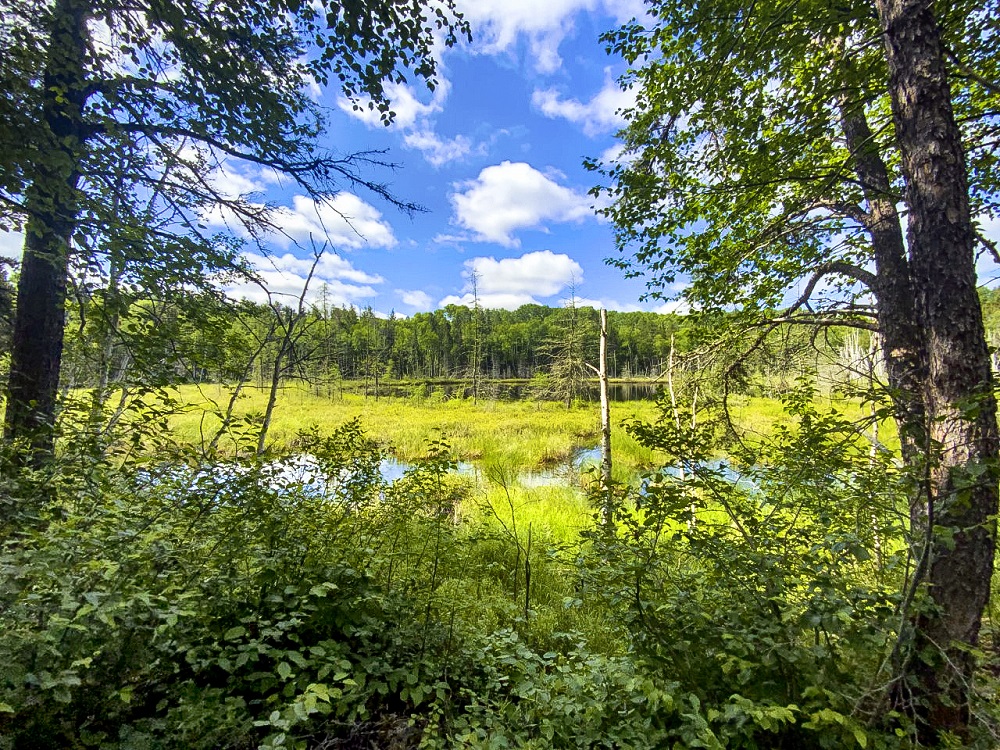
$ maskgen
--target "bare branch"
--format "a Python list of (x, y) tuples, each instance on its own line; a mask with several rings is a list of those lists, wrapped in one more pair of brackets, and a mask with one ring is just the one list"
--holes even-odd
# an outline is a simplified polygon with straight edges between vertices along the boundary
[(954, 51), (949, 46), (944, 46), (944, 51), (949, 60), (953, 63), (955, 67), (963, 76), (977, 83), (981, 86), (988, 92), (995, 95), (1000, 94), (1000, 83), (991, 81), (983, 77), (963, 63)]

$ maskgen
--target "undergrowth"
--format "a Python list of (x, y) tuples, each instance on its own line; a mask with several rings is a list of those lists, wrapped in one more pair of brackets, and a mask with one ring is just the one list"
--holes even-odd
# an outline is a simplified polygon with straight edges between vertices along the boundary
[[(333, 430), (296, 433), (287, 451), (256, 457), (252, 430), (235, 431), (226, 456), (207, 457), (159, 429), (166, 416), (135, 415), (136, 440), (119, 444), (69, 443), (54, 471), (6, 481), (0, 584), (0, 748), (316, 748), (907, 748), (917, 742), (905, 716), (886, 711), (880, 702), (900, 621), (900, 593), (908, 570), (902, 516), (906, 477), (840, 414), (818, 408), (806, 392), (786, 399), (787, 419), (770, 441), (731, 450), (729, 470), (713, 462), (719, 430), (710, 419), (680, 430), (669, 417), (628, 424), (631, 438), (673, 470), (652, 472), (641, 485), (593, 486), (589, 503), (559, 490), (524, 487), (501, 461), (484, 464), (482, 485), (456, 472), (452, 449), (440, 439), (425, 444), (422, 457), (402, 479), (388, 483), (378, 470), (386, 449), (352, 420)], [(976, 709), (981, 737), (962, 741), (990, 748), (996, 686), (984, 668)], [(597, 524), (593, 512), (614, 491), (615, 523)]]

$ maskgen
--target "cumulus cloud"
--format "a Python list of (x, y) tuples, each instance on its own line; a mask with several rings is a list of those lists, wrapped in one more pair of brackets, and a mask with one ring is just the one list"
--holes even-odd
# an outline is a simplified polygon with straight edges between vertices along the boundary
[[(392, 247), (398, 244), (392, 229), (377, 209), (352, 193), (341, 192), (329, 200), (318, 202), (307, 196), (297, 195), (293, 197), (291, 206), (279, 207), (272, 212), (272, 221), (278, 228), (278, 232), (269, 235), (268, 239), (284, 249), (292, 244), (309, 242), (310, 237), (321, 243), (328, 240), (334, 248)], [(218, 207), (203, 216), (203, 220), (210, 226), (224, 226), (245, 236), (245, 232), (224, 209)]]
[[(990, 252), (981, 252), (977, 258), (976, 267), (979, 283), (995, 287), (1000, 277), (1000, 265)], [(977, 220), (980, 231), (985, 238), (1000, 246), (1000, 216), (992, 218), (985, 216), (980, 216)]]
[(23, 250), (24, 236), (22, 232), (0, 230), (0, 256), (17, 260), (21, 259)]
[(582, 283), (583, 269), (578, 263), (565, 254), (557, 254), (547, 250), (528, 253), (516, 258), (496, 259), (492, 257), (479, 257), (466, 260), (463, 275), (467, 280), (462, 295), (451, 295), (441, 300), (440, 305), (456, 304), (472, 306), (475, 300), (472, 287), (474, 277), (480, 306), (488, 308), (515, 309), (525, 304), (538, 304), (538, 298), (554, 296), (569, 286)]
[[(436, 134), (432, 116), (442, 111), (450, 91), (450, 81), (440, 76), (439, 84), (435, 89), (429, 102), (421, 102), (412, 86), (400, 83), (392, 83), (386, 86), (386, 94), (395, 116), (390, 128), (404, 133), (403, 143), (406, 147), (420, 151), (428, 162), (436, 167), (461, 158), (470, 153), (472, 146), (471, 141), (463, 135), (447, 138)], [(383, 127), (381, 115), (367, 100), (354, 103), (345, 97), (340, 97), (337, 102), (341, 110), (372, 127)]]
[[(232, 297), (249, 299), (259, 302), (267, 302), (269, 292), (276, 299), (293, 306), (301, 295), (314, 261), (310, 258), (301, 258), (289, 253), (269, 257), (249, 252), (245, 256), (268, 292), (256, 284), (244, 283), (226, 286), (225, 291)], [(378, 292), (373, 286), (385, 282), (381, 276), (370, 274), (354, 267), (350, 261), (334, 253), (328, 252), (321, 257), (310, 282), (307, 299), (310, 303), (317, 304), (325, 298), (326, 303), (333, 306), (353, 305), (366, 298), (374, 297)]]
[(470, 153), (471, 149), (471, 141), (464, 136), (460, 135), (450, 139), (443, 139), (428, 127), (421, 130), (408, 133), (404, 138), (404, 144), (408, 147), (421, 151), (428, 162), (436, 167), (461, 158)]
[(497, 243), (507, 247), (517, 247), (520, 241), (512, 235), (516, 230), (530, 228), (543, 228), (547, 222), (578, 222), (593, 215), (590, 197), (558, 184), (552, 176), (546, 175), (527, 164), (505, 161), (500, 164), (484, 168), (476, 179), (456, 184), (457, 192), (451, 197), (455, 212), (455, 223), (473, 233), (472, 239)]
[(400, 297), (403, 303), (414, 308), (419, 311), (429, 311), (432, 307), (433, 301), (429, 294), (421, 290), (407, 290), (397, 289), (396, 292)]
[(246, 167), (237, 166), (230, 162), (224, 161), (211, 172), (208, 179), (211, 186), (222, 198), (230, 200), (264, 193), (266, 189), (261, 174)]
[(604, 150), (599, 158), (600, 163), (609, 166), (622, 161), (630, 161), (622, 158), (625, 157), (625, 145), (619, 142)]
[(585, 134), (591, 137), (621, 128), (625, 124), (621, 114), (622, 110), (635, 105), (635, 93), (631, 90), (622, 90), (612, 78), (608, 76), (602, 89), (588, 102), (582, 102), (576, 99), (563, 99), (555, 89), (535, 90), (532, 97), (532, 105), (548, 118), (555, 119), (562, 118), (581, 126)]
[(544, 0), (462, 0), (458, 5), (472, 26), (477, 51), (492, 54), (510, 51), (522, 37), (526, 39), (537, 70), (541, 72), (553, 72), (561, 66), (559, 46), (573, 28), (574, 17), (581, 12), (602, 10), (620, 22), (643, 15), (645, 11), (642, 0)]
[(686, 315), (690, 313), (692, 309), (690, 303), (685, 299), (673, 299), (655, 307), (653, 311), (662, 314), (669, 314)]
[[(428, 103), (420, 101), (414, 88), (404, 83), (388, 83), (385, 88), (386, 97), (390, 103), (390, 108), (395, 114), (391, 127), (402, 130), (413, 127), (418, 121), (441, 111), (450, 91), (450, 83), (445, 79), (441, 78)], [(342, 96), (337, 101), (340, 110), (372, 127), (382, 127), (381, 113), (371, 105), (370, 100), (362, 100), (356, 103)]]

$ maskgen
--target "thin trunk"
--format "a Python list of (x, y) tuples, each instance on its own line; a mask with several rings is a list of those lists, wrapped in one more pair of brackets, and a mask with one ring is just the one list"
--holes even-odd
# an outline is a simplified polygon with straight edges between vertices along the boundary
[(868, 207), (867, 230), (871, 240), (875, 263), (876, 283), (872, 291), (878, 304), (878, 323), (894, 414), (901, 441), (901, 451), (907, 464), (912, 465), (924, 454), (926, 445), (925, 418), (921, 387), (927, 375), (921, 332), (915, 320), (914, 301), (902, 227), (888, 171), (868, 123), (861, 103), (849, 100), (845, 95), (840, 102), (841, 124)]
[(257, 453), (258, 457), (266, 452), (266, 441), (272, 419), (281, 377), (284, 369), (284, 359), (289, 349), (296, 319), (289, 310), (289, 318), (277, 352), (272, 370), (268, 399), (258, 437)]
[[(673, 334), (671, 334), (667, 371), (667, 384), (676, 430), (681, 431), (681, 419), (676, 397), (674, 382), (674, 357), (675, 351)], [(693, 501), (689, 506), (690, 518), (687, 524), (689, 531), (694, 530), (696, 523), (695, 517), (696, 507)], [(682, 461), (678, 467), (678, 480), (683, 483), (686, 478), (685, 465)], [(696, 402), (692, 402), (692, 430), (696, 425)]]
[(227, 433), (232, 424), (235, 407), (244, 387), (251, 377), (257, 360), (262, 353), (275, 327), (273, 323), (267, 334), (261, 339), (257, 348), (250, 357), (230, 397), (220, 426), (211, 440), (206, 451), (206, 456), (214, 454), (222, 437)]
[[(271, 379), (268, 400), (258, 438), (257, 455), (264, 455), (266, 448), (266, 440), (272, 418), (281, 377), (285, 370), (285, 358), (291, 351), (296, 340), (295, 335), (295, 328), (297, 324), (305, 316), (305, 302), (310, 284), (320, 261), (326, 248), (326, 244), (320, 249), (314, 249), (314, 260), (305, 281), (298, 302), (296, 311), (289, 310), (287, 323), (284, 327), (284, 332), (271, 373)], [(272, 308), (275, 314), (275, 321), (281, 321), (281, 307), (272, 302)]]
[(926, 516), (920, 520), (928, 530), (924, 561), (927, 590), (934, 607), (922, 607), (914, 619), (915, 634), (912, 653), (901, 671), (898, 698), (916, 713), (922, 741), (935, 742), (943, 730), (964, 736), (970, 719), (969, 698), (974, 659), (969, 650), (977, 644), (982, 615), (989, 598), (996, 535), (998, 437), (991, 368), (975, 281), (974, 258), (975, 237), (968, 200), (968, 181), (961, 135), (954, 119), (939, 30), (930, 0), (877, 0), (890, 75), (889, 88), (909, 207), (908, 240), (912, 278), (916, 296), (915, 314), (927, 342), (927, 377), (923, 393), (929, 433)]
[(119, 281), (124, 269), (112, 259), (108, 286), (105, 297), (105, 314), (107, 318), (99, 351), (97, 366), (97, 381), (91, 396), (90, 425), (96, 435), (103, 430), (105, 403), (108, 397), (108, 390), (111, 380), (112, 359), (114, 354), (115, 338), (118, 334), (123, 302), (120, 294)]
[(85, 137), (81, 114), (87, 95), (84, 63), (88, 45), (87, 19), (88, 4), (79, 0), (59, 0), (53, 8), (42, 90), (43, 101), (38, 161), (26, 197), (27, 227), (14, 322), (5, 427), (6, 440), (24, 440), (20, 463), (38, 468), (50, 459), (54, 451), (55, 417), (65, 322), (65, 307), (70, 243), (80, 215), (78, 187)]
[[(876, 387), (876, 366), (879, 353), (879, 334), (872, 333), (870, 340), (870, 346), (866, 359), (868, 388), (873, 391)], [(883, 571), (883, 552), (881, 524), (878, 512), (872, 507), (871, 516), (874, 555), (876, 564), (879, 571)], [(872, 430), (870, 452), (870, 463), (874, 468), (880, 447), (880, 438), (878, 406), (873, 398), (870, 406), (871, 410)]]
[(599, 380), (600, 384), (601, 422), (601, 488), (604, 499), (604, 523), (609, 532), (614, 530), (614, 505), (612, 485), (611, 423), (607, 361), (607, 340), (608, 336), (607, 311), (602, 308), (600, 314)]

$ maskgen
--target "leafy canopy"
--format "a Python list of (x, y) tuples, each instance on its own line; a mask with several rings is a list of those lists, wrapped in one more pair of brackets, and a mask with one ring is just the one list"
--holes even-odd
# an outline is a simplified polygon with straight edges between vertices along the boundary
[[(654, 296), (691, 284), (683, 293), (697, 308), (708, 311), (734, 307), (754, 316), (782, 306), (791, 285), (825, 266), (849, 271), (848, 288), (858, 279), (869, 280), (863, 271), (872, 254), (865, 228), (865, 188), (857, 174), (841, 123), (845, 109), (862, 111), (872, 133), (866, 144), (887, 165), (894, 201), (901, 201), (903, 188), (886, 85), (887, 73), (878, 19), (868, 3), (781, 2), (748, 4), (728, 1), (660, 0), (648, 4), (653, 20), (633, 22), (604, 36), (609, 52), (621, 55), (631, 66), (620, 83), (637, 91), (636, 107), (626, 112), (623, 155), (612, 165), (590, 164), (609, 179), (603, 190), (613, 200), (606, 213), (614, 222), (620, 256), (612, 262), (634, 275), (646, 273)], [(941, 23), (952, 61), (954, 105), (966, 139), (974, 215), (992, 216), (997, 206), (995, 142), (998, 134), (997, 9), (993, 3), (960, 2), (942, 10)], [(855, 314), (850, 296), (837, 289), (814, 307)]]
[[(289, 176), (297, 188), (320, 202), (345, 186), (366, 188), (404, 209), (416, 208), (393, 197), (385, 186), (364, 176), (363, 169), (385, 163), (379, 154), (338, 154), (319, 145), (325, 117), (312, 92), (317, 85), (333, 83), (359, 106), (373, 107), (387, 123), (394, 117), (384, 86), (411, 77), (436, 86), (435, 44), (451, 45), (468, 30), (450, 1), (425, 5), (397, 0), (328, 1), (270, 0), (250, 2), (67, 0), (39, 3), (17, 1), (7, 4), (0, 20), (0, 35), (5, 51), (0, 67), (0, 85), (6, 91), (0, 109), (0, 221), (5, 228), (24, 226), (30, 184), (61, 160), (71, 157), (80, 176), (80, 212), (73, 240), (84, 255), (119, 253), (146, 283), (162, 275), (229, 265), (236, 252), (212, 237), (204, 219), (213, 210), (252, 237), (273, 224), (274, 210), (255, 195), (229, 195), (212, 176), (213, 169), (236, 162)], [(54, 147), (42, 122), (45, 80), (56, 81), (56, 101), (81, 101), (67, 111), (80, 135), (80, 146), (70, 152)], [(74, 18), (83, 18), (85, 54), (78, 60), (56, 59)]]

